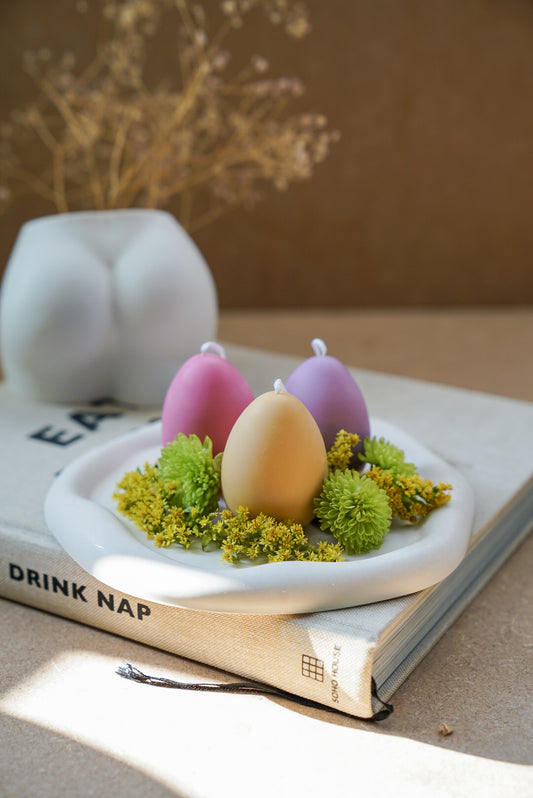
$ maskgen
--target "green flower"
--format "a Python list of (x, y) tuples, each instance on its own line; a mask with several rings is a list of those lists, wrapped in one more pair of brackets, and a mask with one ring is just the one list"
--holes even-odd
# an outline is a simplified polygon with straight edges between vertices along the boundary
[(159, 463), (160, 478), (165, 482), (171, 482), (176, 483), (176, 490), (174, 500), (176, 504), (186, 510), (194, 506), (200, 514), (215, 512), (218, 506), (220, 482), (221, 453), (213, 458), (212, 442), (207, 435), (203, 443), (195, 434), (188, 436), (180, 433), (172, 442), (168, 443), (162, 451)]
[(315, 510), (322, 530), (329, 530), (344, 547), (347, 554), (361, 554), (380, 547), (390, 527), (392, 514), (386, 493), (371, 480), (355, 471), (337, 471), (330, 474), (324, 483), (322, 491), (315, 501)]
[(365, 438), (364, 443), (364, 452), (359, 454), (359, 459), (396, 474), (410, 475), (418, 473), (415, 464), (405, 462), (405, 455), (403, 451), (387, 441), (383, 438)]

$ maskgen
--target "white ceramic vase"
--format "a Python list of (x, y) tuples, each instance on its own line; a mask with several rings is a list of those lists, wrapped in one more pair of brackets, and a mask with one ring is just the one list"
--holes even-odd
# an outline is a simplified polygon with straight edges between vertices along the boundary
[(203, 342), (215, 338), (218, 319), (217, 293), (213, 277), (199, 249), (170, 213), (146, 208), (66, 213), (32, 220), (22, 226), (6, 268), (0, 299), (0, 339), (4, 376), (14, 389), (37, 400), (64, 402), (87, 401), (103, 398), (144, 406), (160, 405), (171, 380), (185, 359), (198, 352)]

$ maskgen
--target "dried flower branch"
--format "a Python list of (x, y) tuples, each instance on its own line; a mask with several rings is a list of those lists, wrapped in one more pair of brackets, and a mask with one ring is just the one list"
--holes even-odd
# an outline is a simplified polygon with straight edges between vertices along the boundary
[[(177, 197), (181, 201), (180, 222), (192, 231), (234, 205), (253, 206), (266, 183), (281, 191), (294, 181), (310, 178), (316, 165), (325, 159), (338, 133), (327, 130), (327, 121), (322, 114), (289, 115), (286, 107), (304, 91), (298, 78), (268, 78), (269, 63), (263, 56), (253, 55), (246, 66), (231, 75), (231, 54), (222, 46), (232, 31), (243, 26), (247, 13), (261, 6), (270, 22), (283, 26), (287, 34), (300, 37), (310, 32), (305, 6), (292, 0), (224, 0), (220, 5), (222, 23), (211, 36), (205, 8), (194, 0), (101, 0), (101, 14), (108, 28), (89, 67), (77, 73), (74, 55), (67, 53), (54, 64), (47, 48), (25, 55), (25, 67), (39, 90), (38, 102), (12, 113), (11, 121), (0, 126), (0, 203), (6, 203), (21, 192), (36, 194), (51, 202), (57, 211), (127, 207), (165, 207)], [(166, 15), (171, 15), (177, 32), (176, 86), (151, 89), (145, 81), (148, 39), (155, 37)], [(25, 166), (18, 150), (31, 142), (44, 148), (48, 166), (36, 174)], [(88, 9), (88, 2), (80, 0), (76, 6), (81, 13)]]

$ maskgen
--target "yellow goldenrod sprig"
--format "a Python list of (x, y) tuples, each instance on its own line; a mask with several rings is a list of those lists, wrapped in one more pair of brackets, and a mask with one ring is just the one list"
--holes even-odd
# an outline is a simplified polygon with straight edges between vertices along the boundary
[(158, 467), (146, 463), (143, 471), (139, 470), (126, 473), (117, 485), (113, 497), (117, 504), (118, 511), (132, 521), (137, 527), (145, 532), (148, 539), (152, 539), (158, 547), (167, 547), (173, 543), (177, 543), (188, 548), (192, 540), (198, 537), (201, 529), (200, 517), (196, 508), (192, 507), (186, 510), (176, 504), (177, 483), (161, 479)]
[(203, 512), (196, 507), (180, 507), (176, 502), (180, 493), (177, 482), (162, 479), (159, 468), (146, 464), (144, 469), (126, 473), (117, 486), (114, 496), (119, 511), (146, 533), (147, 537), (159, 547), (166, 547), (175, 544), (188, 548), (196, 540), (205, 550), (214, 547), (221, 549), (223, 559), (230, 563), (236, 563), (244, 559), (274, 562), (290, 560), (338, 561), (343, 559), (343, 547), (338, 543), (321, 542), (316, 545), (310, 544), (302, 526), (290, 521), (282, 522), (262, 514), (252, 519), (247, 508), (241, 508), (234, 514), (228, 510), (217, 512)]
[(269, 562), (275, 562), (291, 560), (307, 560), (334, 561), (343, 560), (343, 547), (339, 544), (319, 543), (316, 547), (310, 544), (302, 526), (289, 520), (284, 522), (278, 521), (262, 513), (251, 519), (249, 509), (241, 506), (235, 514), (227, 510), (222, 513), (220, 519), (213, 523), (215, 537), (222, 538), (223, 559), (232, 564), (246, 558), (248, 560), (265, 559)]
[(430, 480), (424, 479), (417, 474), (404, 474), (381, 468), (373, 465), (366, 477), (386, 492), (393, 515), (412, 524), (416, 524), (423, 520), (432, 510), (442, 506), (449, 502), (451, 497), (447, 492), (453, 488), (450, 484), (440, 482), (435, 484)]
[(366, 439), (363, 460), (372, 463), (370, 469), (362, 474), (349, 468), (352, 448), (360, 438), (341, 429), (328, 455), (329, 473), (315, 502), (316, 515), (321, 529), (332, 534), (336, 542), (310, 543), (302, 526), (289, 520), (280, 521), (262, 514), (252, 518), (248, 509), (241, 506), (235, 514), (226, 509), (219, 512), (220, 456), (213, 458), (211, 441), (207, 437), (203, 443), (195, 436), (179, 436), (163, 450), (158, 464), (127, 473), (117, 485), (114, 497), (119, 511), (139, 527), (159, 548), (176, 544), (187, 548), (196, 540), (204, 549), (219, 548), (226, 562), (237, 563), (242, 560), (276, 562), (288, 560), (305, 560), (331, 562), (343, 560), (343, 554), (362, 554), (381, 546), (394, 517), (413, 524), (419, 523), (433, 510), (449, 502), (451, 485), (441, 482), (436, 484), (417, 475), (415, 465), (405, 462), (404, 452), (383, 439)]
[(359, 443), (360, 438), (357, 434), (347, 432), (342, 428), (337, 434), (333, 444), (327, 453), (328, 469), (330, 473), (336, 471), (342, 471), (348, 469), (353, 455), (353, 448)]

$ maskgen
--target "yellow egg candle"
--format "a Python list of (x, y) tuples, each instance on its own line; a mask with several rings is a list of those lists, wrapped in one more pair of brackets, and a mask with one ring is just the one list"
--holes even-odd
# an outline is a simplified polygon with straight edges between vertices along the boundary
[(310, 522), (314, 515), (313, 499), (320, 493), (328, 469), (326, 450), (322, 435), (313, 417), (301, 401), (285, 390), (281, 380), (277, 380), (273, 391), (260, 395), (247, 406), (238, 418), (230, 432), (223, 455), (221, 475), (222, 492), (227, 506), (234, 512), (241, 506), (247, 507), (253, 516), (263, 513), (279, 520), (291, 520), (304, 524)]

